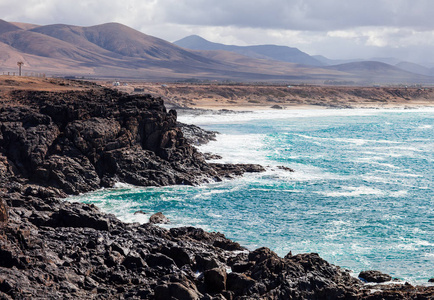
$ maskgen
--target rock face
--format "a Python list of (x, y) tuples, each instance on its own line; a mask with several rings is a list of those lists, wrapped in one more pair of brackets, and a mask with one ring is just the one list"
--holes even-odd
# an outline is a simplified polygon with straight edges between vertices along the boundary
[(16, 92), (17, 106), (0, 107), (0, 299), (411, 299), (429, 299), (434, 293), (434, 287), (391, 286), (365, 287), (361, 281), (350, 276), (348, 272), (330, 264), (315, 254), (286, 255), (283, 259), (265, 247), (251, 252), (219, 233), (208, 233), (201, 229), (189, 227), (164, 229), (151, 224), (124, 224), (113, 216), (102, 213), (93, 205), (61, 201), (59, 197), (111, 185), (116, 180), (135, 184), (160, 185), (179, 183), (192, 184), (248, 171), (261, 171), (259, 166), (210, 165), (204, 162), (203, 156), (188, 144), (176, 125), (176, 113), (165, 111), (161, 100), (148, 97), (132, 97), (105, 90), (97, 89), (92, 92), (65, 93), (61, 94), (24, 92)]
[(205, 160), (202, 154), (189, 144), (177, 124), (175, 111), (167, 112), (161, 99), (143, 95), (132, 96), (105, 89), (95, 89), (90, 91), (57, 93), (17, 91), (13, 96), (17, 99), (14, 106), (0, 107), (1, 132), (0, 139), (0, 168), (3, 173), (9, 170), (18, 178), (41, 185), (55, 187), (71, 195), (113, 185), (117, 181), (146, 186), (162, 186), (174, 184), (196, 184), (211, 180), (219, 180), (229, 174), (217, 173)]
[(6, 205), (3, 199), (0, 199), (0, 224), (6, 224), (8, 220), (8, 213)]
[(178, 128), (180, 128), (183, 133), (184, 136), (190, 144), (195, 145), (200, 145), (208, 143), (210, 141), (216, 140), (216, 136), (217, 132), (205, 130), (195, 125), (178, 122), (177, 124)]

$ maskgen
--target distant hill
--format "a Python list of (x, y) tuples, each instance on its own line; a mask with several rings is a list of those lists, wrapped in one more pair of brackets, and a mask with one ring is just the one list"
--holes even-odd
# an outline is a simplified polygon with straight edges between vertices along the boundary
[(401, 62), (395, 65), (395, 66), (403, 70), (414, 73), (429, 76), (434, 76), (434, 68), (428, 68), (414, 63), (408, 62)]
[(3, 20), (0, 20), (0, 34), (1, 34), (12, 31), (13, 31), (19, 30), (22, 29), (17, 26)]
[(364, 61), (360, 62), (355, 62), (331, 66), (325, 67), (327, 69), (348, 73), (352, 75), (352, 77), (357, 78), (360, 80), (365, 80), (366, 83), (393, 83), (397, 82), (406, 83), (426, 83), (430, 82), (430, 78), (426, 76), (409, 72), (388, 64), (376, 61)]
[(313, 55), (312, 57), (324, 64), (322, 65), (328, 66), (342, 64), (356, 62), (364, 61), (361, 59), (342, 60), (340, 59), (330, 59), (324, 56), (320, 55)]
[(214, 43), (196, 35), (191, 35), (173, 43), (181, 47), (193, 50), (223, 50), (233, 52), (254, 58), (265, 59), (269, 59), (312, 66), (316, 66), (316, 67), (325, 65), (325, 64), (298, 49), (285, 46), (268, 45), (246, 46), (224, 45), (226, 44)]
[[(0, 73), (17, 72), (17, 61), (24, 62), (23, 73), (45, 73), (58, 76), (77, 76), (120, 79), (125, 78), (150, 81), (201, 80), (235, 81), (240, 82), (276, 82), (321, 84), (326, 81), (339, 82), (351, 81), (357, 84), (367, 84), (374, 77), (383, 82), (412, 83), (410, 82), (434, 83), (434, 77), (418, 75), (387, 65), (380, 65), (381, 73), (375, 68), (368, 68), (362, 65), (325, 67), (318, 61), (295, 48), (269, 45), (244, 47), (228, 46), (222, 50), (218, 50), (222, 45), (205, 41), (198, 37), (185, 40), (197, 45), (197, 41), (206, 46), (204, 50), (191, 50), (143, 33), (118, 23), (110, 23), (87, 27), (59, 24), (43, 26), (23, 23), (12, 23), (0, 20)], [(228, 51), (235, 48), (238, 51)]]

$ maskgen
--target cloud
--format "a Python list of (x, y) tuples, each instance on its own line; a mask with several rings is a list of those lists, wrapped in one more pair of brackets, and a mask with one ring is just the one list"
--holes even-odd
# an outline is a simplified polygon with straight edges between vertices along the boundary
[(323, 31), (368, 26), (385, 26), (418, 28), (426, 30), (434, 28), (434, 19), (431, 15), (434, 10), (434, 2), (427, 0), (362, 0), (272, 0), (253, 3), (247, 0), (223, 0), (217, 1), (199, 0), (182, 1), (174, 0), (159, 1), (164, 5), (164, 13), (166, 21), (182, 24), (199, 25), (230, 26), (241, 27)]
[(41, 24), (41, 25), (59, 23), (87, 26), (110, 22), (119, 22), (148, 34), (172, 41), (179, 39), (191, 34), (198, 34), (212, 41), (240, 45), (263, 44), (276, 44), (297, 47), (311, 54), (321, 54), (332, 57), (383, 55), (398, 53), (401, 57), (410, 56), (406, 51), (411, 51), (428, 56), (429, 50), (434, 50), (431, 44), (434, 34), (434, 19), (431, 15), (434, 10), (434, 1), (429, 0), (273, 0), (252, 2), (251, 0), (126, 0), (122, 1), (116, 0), (20, 0), (18, 6), (15, 0), (0, 0), (0, 10), (5, 20)]

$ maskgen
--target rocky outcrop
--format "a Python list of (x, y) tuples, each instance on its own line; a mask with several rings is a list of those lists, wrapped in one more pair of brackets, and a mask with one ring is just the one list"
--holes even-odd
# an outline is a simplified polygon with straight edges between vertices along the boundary
[(210, 164), (220, 177), (232, 178), (235, 174), (235, 176), (239, 176), (247, 172), (250, 173), (257, 173), (264, 172), (265, 168), (259, 165), (255, 164), (226, 164), (214, 163), (210, 163)]
[(413, 299), (417, 294), (418, 299), (428, 299), (434, 292), (434, 287), (414, 287), (410, 285), (367, 286), (344, 270), (327, 262), (314, 253), (309, 254), (287, 255), (283, 259), (266, 247), (250, 252), (238, 244), (225, 238), (223, 234), (206, 232), (199, 228), (188, 227), (165, 229), (149, 224), (124, 224), (113, 216), (104, 214), (92, 205), (64, 202), (50, 196), (50, 191), (39, 190), (40, 195), (45, 194), (47, 198), (36, 197), (36, 190), (22, 191), (17, 187), (16, 192), (3, 195), (12, 207), (8, 224), (0, 228), (0, 299), (7, 299), (115, 299), (119, 298), (132, 299), (387, 299)]
[(366, 282), (381, 283), (385, 282), (393, 280), (392, 279), (392, 277), (390, 275), (382, 273), (383, 272), (372, 270), (368, 270), (370, 271), (363, 271), (359, 273), (358, 277), (366, 281)]
[(152, 215), (149, 220), (149, 223), (154, 224), (165, 224), (169, 223), (169, 219), (165, 216), (161, 213), (163, 212), (159, 212)]
[[(74, 194), (111, 186), (117, 181), (146, 186), (162, 186), (176, 184), (184, 184), (193, 185), (212, 180), (219, 180), (234, 173), (223, 174), (220, 167), (218, 171), (205, 162), (204, 156), (188, 143), (177, 123), (175, 110), (167, 112), (161, 99), (143, 95), (132, 96), (105, 89), (94, 89), (90, 91), (79, 91), (59, 93), (21, 91), (12, 95), (16, 100), (13, 106), (0, 107), (0, 151), (1, 155), (0, 172), (12, 171), (17, 178), (41, 185), (57, 188), (69, 194)], [(201, 132), (195, 127), (184, 125), (195, 132)], [(233, 171), (240, 174), (239, 170)]]
[(191, 124), (186, 124), (179, 122), (177, 124), (178, 128), (180, 128), (183, 133), (183, 135), (191, 145), (196, 145), (196, 146), (205, 144), (216, 139), (217, 132), (205, 130), (195, 125)]
[(148, 224), (124, 224), (112, 216), (100, 213), (97, 208), (84, 204), (63, 202), (52, 198), (41, 199), (30, 196), (17, 199), (17, 195), (7, 194), (7, 201), (13, 203), (20, 200), (31, 204), (12, 210), (9, 225), (0, 233), (0, 298), (86, 298), (90, 295), (97, 299), (109, 298), (172, 299), (253, 299), (261, 297), (265, 299), (287, 299), (291, 295), (303, 299), (321, 299), (322, 295), (328, 295), (332, 298), (337, 295), (348, 296), (354, 295), (359, 282), (340, 269), (327, 263), (314, 254), (280, 258), (269, 249), (263, 248), (250, 252), (218, 233), (210, 233), (191, 227), (164, 229)]

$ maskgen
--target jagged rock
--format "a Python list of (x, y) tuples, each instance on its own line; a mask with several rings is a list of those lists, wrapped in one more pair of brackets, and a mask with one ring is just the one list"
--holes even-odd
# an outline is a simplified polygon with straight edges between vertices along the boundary
[(204, 271), (219, 267), (219, 264), (216, 259), (211, 256), (207, 255), (200, 254), (196, 254), (195, 261), (196, 259), (196, 268), (199, 270)]
[(161, 213), (163, 212), (159, 212), (152, 215), (149, 220), (149, 223), (154, 224), (165, 224), (169, 223), (169, 219), (165, 216)]
[(228, 274), (227, 279), (227, 289), (231, 291), (235, 292), (236, 295), (246, 294), (245, 290), (246, 291), (250, 288), (254, 286), (256, 282), (251, 278), (247, 277), (246, 275), (234, 272)]
[(359, 273), (358, 277), (368, 282), (380, 283), (390, 281), (392, 280), (392, 277), (390, 275), (382, 273), (383, 272), (372, 270), (368, 270), (370, 271), (363, 271)]
[(206, 160), (218, 160), (224, 158), (221, 156), (216, 154), (208, 153), (204, 153), (204, 156)]
[(212, 141), (216, 140), (216, 138), (217, 132), (213, 131), (208, 131), (201, 128), (195, 125), (190, 124), (186, 124), (179, 122), (177, 122), (177, 126), (182, 130), (184, 136), (190, 144), (195, 145), (201, 145), (206, 144), (210, 141)]
[(155, 289), (155, 294), (154, 296), (156, 300), (176, 299), (177, 300), (195, 300), (200, 299), (199, 293), (195, 290), (184, 285), (180, 283), (169, 283), (171, 284), (157, 286)]
[(225, 238), (224, 234), (220, 233), (215, 233), (205, 232), (202, 228), (186, 227), (180, 227), (178, 228), (171, 228), (170, 232), (173, 237), (180, 238), (189, 238), (209, 244), (222, 249), (231, 251), (240, 250), (246, 250), (237, 243)]
[(434, 283), (434, 278), (432, 278), (428, 280), (428, 282), (433, 283)]
[(290, 172), (295, 172), (295, 170), (291, 168), (284, 166), (277, 166), (278, 169), (284, 170)]
[(133, 270), (146, 267), (147, 266), (145, 262), (137, 252), (130, 252), (125, 258), (123, 262), (121, 263), (129, 269), (133, 269)]
[(146, 259), (147, 264), (152, 267), (159, 267), (168, 268), (176, 265), (174, 261), (169, 257), (163, 254), (159, 253), (157, 254), (153, 254), (149, 255)]
[(7, 223), (8, 219), (8, 214), (7, 207), (3, 199), (0, 198), (0, 224), (3, 223)]
[(225, 290), (226, 290), (226, 281), (227, 277), (226, 270), (222, 268), (212, 268), (214, 269), (206, 270), (204, 273), (204, 281), (208, 291), (212, 292), (213, 293), (219, 293)]
[(173, 259), (178, 267), (181, 267), (185, 265), (191, 265), (193, 262), (189, 254), (186, 250), (186, 249), (179, 247), (175, 246), (173, 247), (167, 248), (162, 249), (162, 252), (166, 255)]
[(210, 163), (211, 166), (216, 170), (218, 175), (222, 177), (232, 178), (232, 176), (240, 176), (247, 172), (248, 173), (256, 173), (263, 172), (266, 170), (261, 165), (253, 164), (226, 164)]

